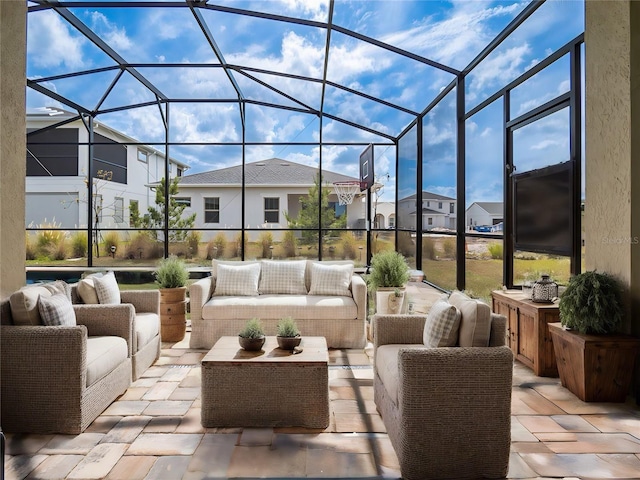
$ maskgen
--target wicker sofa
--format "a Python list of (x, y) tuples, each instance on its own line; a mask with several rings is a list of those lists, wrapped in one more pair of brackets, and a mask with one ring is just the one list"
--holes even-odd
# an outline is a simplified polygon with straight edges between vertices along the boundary
[(374, 316), (375, 331), (374, 344), (374, 399), (398, 458), (403, 478), (408, 480), (423, 479), (452, 479), (505, 478), (508, 471), (510, 444), (510, 418), (513, 360), (512, 351), (505, 345), (506, 321), (504, 316), (487, 313), (490, 318), (490, 338), (487, 346), (426, 348), (423, 344), (426, 316), (409, 315)]
[(1, 393), (1, 414), (3, 431), (11, 432), (79, 434), (119, 396), (131, 385), (132, 371), (131, 350), (133, 343), (133, 326), (131, 316), (111, 316), (108, 310), (90, 310), (74, 306), (76, 326), (15, 325), (10, 300), (0, 302), (0, 315), (2, 326), (0, 331)]
[[(237, 335), (248, 319), (255, 317), (260, 318), (268, 335), (275, 335), (278, 320), (289, 315), (294, 318), (303, 335), (325, 337), (329, 348), (363, 348), (366, 341), (365, 331), (367, 288), (363, 278), (353, 272), (353, 264), (349, 262), (317, 262), (302, 260), (231, 262), (220, 262), (213, 260), (211, 275), (193, 283), (189, 288), (191, 320), (190, 348), (211, 348), (221, 336)], [(259, 278), (253, 278), (255, 290), (243, 291), (243, 295), (232, 294), (225, 284), (227, 277), (223, 273), (236, 267), (242, 268), (258, 264)], [(340, 272), (344, 280), (344, 270), (350, 270), (340, 291), (316, 289), (325, 275), (329, 277)], [(265, 288), (265, 283), (274, 269), (290, 270), (285, 279), (274, 283), (278, 288)], [(297, 288), (291, 288), (294, 276)], [(320, 292), (330, 294), (314, 294)]]
[(84, 304), (78, 292), (78, 284), (71, 284), (71, 290), (72, 301), (75, 306), (76, 312), (81, 312), (88, 317), (95, 315), (112, 320), (125, 321), (131, 321), (133, 330), (131, 350), (132, 372), (133, 380), (137, 380), (142, 374), (147, 369), (159, 358), (161, 347), (159, 305), (160, 294), (158, 290), (120, 290), (120, 305)]

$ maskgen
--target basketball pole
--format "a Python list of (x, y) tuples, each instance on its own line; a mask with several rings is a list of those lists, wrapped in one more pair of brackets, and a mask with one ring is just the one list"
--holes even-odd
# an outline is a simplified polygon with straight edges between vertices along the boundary
[(366, 270), (366, 274), (370, 274), (370, 269), (372, 254), (371, 228), (371, 210), (372, 204), (370, 192), (371, 187), (367, 187), (366, 216), (367, 247)]

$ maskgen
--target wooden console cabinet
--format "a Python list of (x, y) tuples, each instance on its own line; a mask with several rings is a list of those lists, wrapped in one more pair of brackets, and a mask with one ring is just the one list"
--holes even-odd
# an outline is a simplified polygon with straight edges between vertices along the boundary
[(507, 343), (513, 352), (516, 359), (532, 369), (537, 376), (558, 377), (558, 372), (551, 335), (547, 324), (559, 322), (559, 310), (557, 304), (545, 304), (532, 302), (519, 290), (497, 290), (492, 292), (492, 306), (495, 313), (501, 314), (507, 317)]

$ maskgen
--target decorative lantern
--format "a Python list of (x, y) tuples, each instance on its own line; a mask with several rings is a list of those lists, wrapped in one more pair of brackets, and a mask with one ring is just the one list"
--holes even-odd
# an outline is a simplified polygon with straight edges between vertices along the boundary
[(550, 279), (549, 275), (542, 275), (540, 279), (533, 284), (531, 295), (531, 301), (539, 303), (552, 303), (554, 299), (558, 297), (558, 285)]

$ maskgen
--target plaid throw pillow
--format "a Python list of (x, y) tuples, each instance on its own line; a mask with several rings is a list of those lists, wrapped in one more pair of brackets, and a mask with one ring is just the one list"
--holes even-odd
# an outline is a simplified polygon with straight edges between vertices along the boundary
[(100, 304), (120, 304), (121, 300), (119, 288), (113, 272), (108, 272), (108, 273), (98, 278), (94, 278), (94, 286)]
[(254, 296), (258, 295), (258, 285), (260, 273), (260, 263), (234, 266), (219, 264), (217, 268), (217, 276), (214, 296)]
[(262, 261), (259, 285), (259, 294), (298, 294), (307, 295), (307, 290), (305, 284), (305, 276), (306, 260), (294, 261)]
[(313, 263), (311, 266), (311, 287), (309, 293), (311, 295), (344, 296), (351, 296), (350, 286), (353, 273), (353, 264), (335, 265), (323, 265), (320, 263)]
[(59, 293), (48, 297), (40, 296), (38, 302), (38, 308), (42, 321), (45, 326), (76, 326), (76, 317), (71, 303), (64, 293)]
[(458, 339), (458, 333), (460, 321), (460, 311), (446, 300), (440, 299), (434, 303), (429, 312), (425, 323), (423, 335), (423, 343), (428, 347), (445, 347), (456, 346)]

